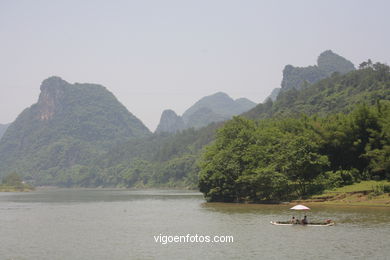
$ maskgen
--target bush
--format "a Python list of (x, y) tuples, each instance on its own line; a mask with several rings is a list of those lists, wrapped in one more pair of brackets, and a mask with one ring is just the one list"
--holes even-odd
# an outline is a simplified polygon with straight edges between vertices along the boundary
[(324, 184), (327, 189), (332, 189), (340, 187), (347, 185), (350, 185), (359, 180), (358, 176), (360, 172), (356, 169), (352, 169), (350, 170), (340, 170), (333, 172), (334, 171), (329, 171), (325, 173), (326, 178), (325, 176)]
[(343, 170), (339, 171), (342, 179), (342, 185), (350, 185), (354, 183), (357, 178), (356, 177), (358, 176), (359, 172), (358, 170), (353, 168), (354, 169), (348, 170)]
[(384, 186), (383, 184), (380, 184), (376, 185), (372, 187), (373, 191), (373, 195), (375, 196), (382, 195), (384, 192)]
[(326, 171), (322, 179), (323, 184), (326, 190), (327, 189), (332, 189), (337, 188), (342, 186), (343, 180), (339, 171), (334, 172), (332, 171), (328, 171), (327, 173)]

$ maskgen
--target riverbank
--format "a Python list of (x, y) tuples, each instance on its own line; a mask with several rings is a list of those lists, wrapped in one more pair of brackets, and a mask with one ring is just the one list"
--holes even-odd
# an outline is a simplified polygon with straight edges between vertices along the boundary
[(352, 206), (373, 206), (390, 207), (390, 194), (388, 189), (390, 188), (390, 181), (362, 181), (362, 182), (349, 185), (332, 190), (326, 191), (322, 194), (313, 196), (311, 198), (303, 200), (295, 200), (290, 203), (321, 204), (329, 205)]
[(0, 185), (0, 192), (29, 192), (35, 190), (35, 188), (29, 185), (18, 186)]

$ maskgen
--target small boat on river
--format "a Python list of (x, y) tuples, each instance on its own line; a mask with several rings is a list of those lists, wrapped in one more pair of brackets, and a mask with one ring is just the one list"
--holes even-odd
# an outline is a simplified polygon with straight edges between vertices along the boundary
[[(322, 222), (308, 222), (306, 215), (305, 214), (304, 219), (301, 220), (297, 219), (296, 220), (294, 216), (290, 221), (271, 221), (270, 223), (274, 225), (283, 226), (293, 226), (297, 225), (308, 226), (332, 226), (335, 224), (332, 220), (328, 219), (326, 221)], [(297, 205), (289, 209), (299, 211), (306, 211), (310, 210), (310, 208), (306, 206), (302, 205)]]
[(325, 222), (321, 223), (321, 222), (316, 223), (316, 222), (305, 224), (294, 224), (289, 222), (277, 221), (271, 221), (270, 223), (274, 225), (283, 226), (294, 226), (298, 225), (307, 226), (332, 226), (336, 224), (333, 222)]

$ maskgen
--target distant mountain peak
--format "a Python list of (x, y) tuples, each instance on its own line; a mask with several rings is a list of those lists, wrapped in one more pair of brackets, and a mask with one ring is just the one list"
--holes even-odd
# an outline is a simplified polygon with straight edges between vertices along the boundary
[(231, 99), (231, 97), (227, 94), (223, 92), (220, 91), (205, 97), (205, 98), (210, 97), (225, 98)]
[(42, 81), (40, 89), (43, 91), (49, 89), (57, 88), (61, 88), (65, 86), (70, 85), (70, 83), (69, 83), (61, 78), (62, 77), (56, 76), (52, 76)]
[(211, 123), (218, 122), (230, 119), (233, 115), (238, 115), (251, 109), (257, 105), (253, 102), (246, 98), (239, 98), (235, 100), (227, 94), (223, 92), (215, 92), (217, 93), (203, 97), (194, 104), (183, 113), (182, 117), (179, 116), (171, 110), (165, 110), (162, 114), (159, 125), (156, 130), (156, 133), (163, 132), (169, 132), (171, 133), (188, 128), (198, 128), (206, 126)]
[(64, 80), (57, 76), (53, 76), (48, 78), (43, 81), (40, 88), (41, 90), (37, 105), (38, 105), (38, 116), (37, 114), (39, 120), (50, 120), (54, 116), (56, 109), (60, 104), (63, 97), (65, 93), (65, 88), (70, 86), (70, 84)]
[(51, 77), (44, 80), (40, 86), (41, 92), (37, 103), (25, 109), (9, 127), (0, 141), (0, 176), (5, 173), (14, 171), (27, 175), (44, 184), (51, 181), (46, 176), (53, 176), (90, 161), (100, 154), (108, 150), (113, 146), (126, 140), (141, 138), (151, 134), (142, 122), (132, 114), (117, 100), (113, 94), (101, 85), (84, 83), (71, 84), (58, 77)]
[(167, 109), (168, 110), (164, 110), (161, 116), (160, 122), (155, 132), (157, 133), (161, 133), (165, 132), (170, 133), (174, 133), (176, 132), (184, 129), (184, 123), (181, 117), (176, 114), (173, 110)]
[(326, 50), (319, 55), (317, 61), (317, 65), (312, 65), (305, 67), (295, 67), (291, 65), (286, 65), (283, 71), (283, 79), (281, 84), (282, 90), (292, 89), (293, 88), (298, 89), (302, 88), (306, 84), (312, 84), (317, 82), (322, 79), (326, 78), (330, 76), (335, 72), (337, 72), (341, 74), (345, 74), (355, 69), (353, 63), (341, 56), (335, 53), (331, 50)]
[(349, 72), (355, 69), (354, 64), (350, 61), (339, 55), (330, 50), (326, 50), (320, 54), (317, 60), (317, 64), (318, 68), (322, 71), (328, 76), (335, 72), (340, 72), (338, 73), (344, 74)]

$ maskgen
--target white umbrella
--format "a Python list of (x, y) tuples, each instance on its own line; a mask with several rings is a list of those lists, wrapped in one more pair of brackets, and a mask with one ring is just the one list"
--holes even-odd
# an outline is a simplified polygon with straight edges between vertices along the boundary
[(309, 210), (311, 209), (303, 205), (297, 205), (289, 209), (296, 210)]
[(310, 208), (303, 205), (297, 205), (289, 209), (294, 210), (301, 211), (310, 210)]

